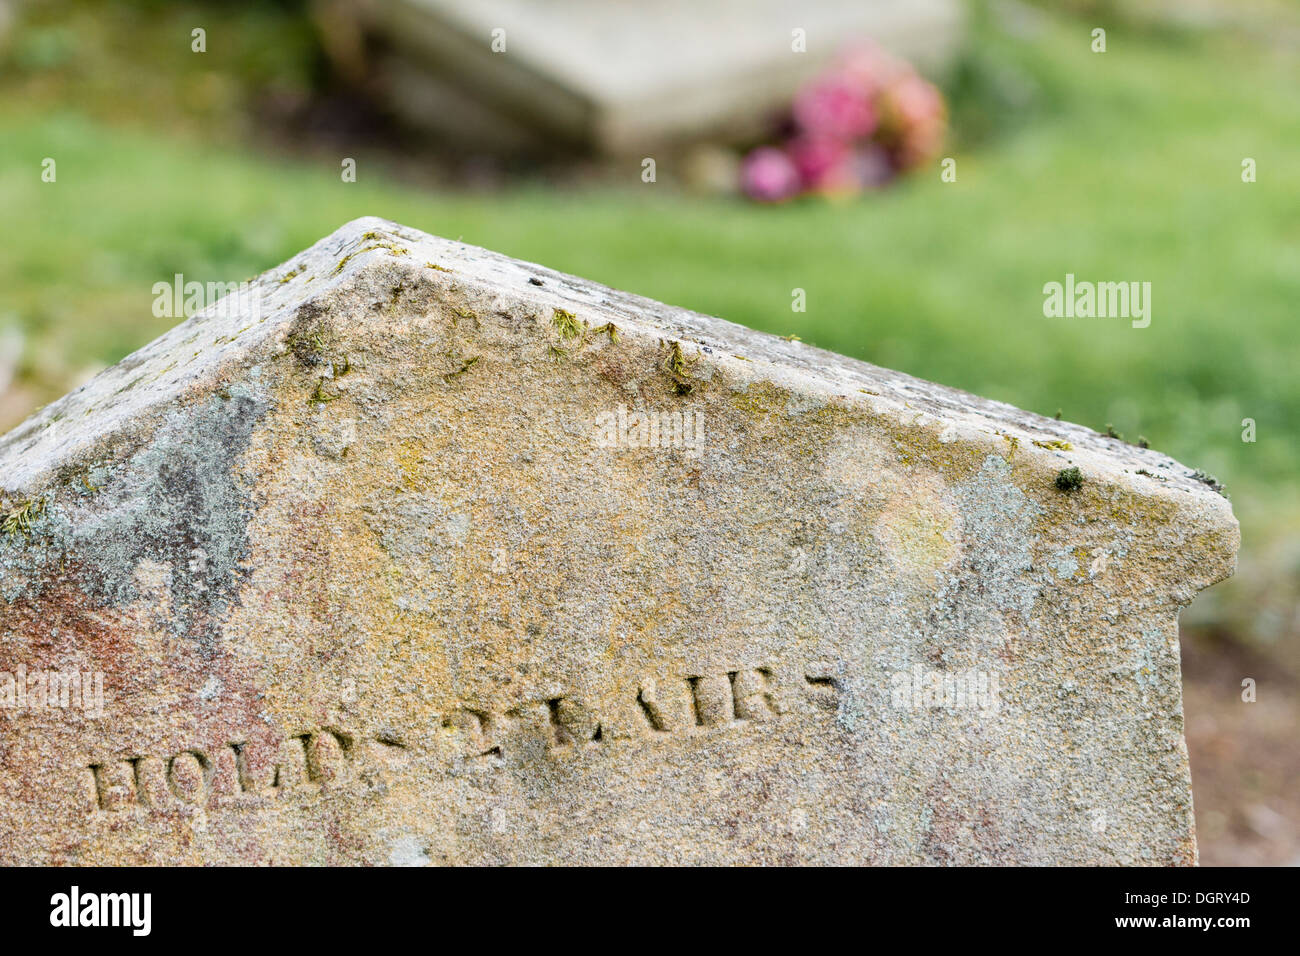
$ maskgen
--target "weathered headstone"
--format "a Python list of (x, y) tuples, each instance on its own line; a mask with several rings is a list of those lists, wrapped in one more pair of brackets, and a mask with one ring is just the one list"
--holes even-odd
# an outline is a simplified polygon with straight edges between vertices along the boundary
[(1169, 458), (1066, 424), (373, 218), (355, 221), (256, 282), (250, 294), (190, 319), (0, 439), (0, 711), (0, 862), (55, 863), (847, 863), (1193, 863), (1196, 853), (1181, 704), (1177, 614), (1199, 590), (1231, 573), (1239, 535), (1227, 501)]
[(373, 79), (399, 114), (461, 142), (515, 148), (563, 143), (623, 154), (696, 138), (752, 135), (788, 104), (797, 87), (843, 52), (844, 43), (869, 38), (931, 70), (945, 65), (958, 48), (965, 7), (954, 0), (827, 0), (814, 4), (796, 0), (658, 0), (653, 4), (611, 3), (606, 0), (476, 0), (373, 0), (351, 8), (365, 29), (385, 39), (388, 51), (376, 60)]

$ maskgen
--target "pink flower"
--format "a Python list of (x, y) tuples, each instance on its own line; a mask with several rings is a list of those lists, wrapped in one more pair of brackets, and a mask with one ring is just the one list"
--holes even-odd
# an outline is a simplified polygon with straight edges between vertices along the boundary
[(802, 183), (806, 188), (815, 189), (820, 187), (835, 170), (846, 162), (850, 153), (850, 147), (843, 142), (827, 138), (804, 137), (798, 137), (790, 142), (788, 148), (790, 157)]
[(890, 85), (885, 92), (886, 101), (892, 114), (902, 126), (924, 125), (945, 118), (946, 112), (941, 94), (934, 86), (915, 73), (904, 76)]
[(789, 144), (789, 152), (805, 189), (823, 193), (835, 193), (856, 192), (860, 187), (860, 179), (856, 172), (854, 151), (849, 145), (836, 140), (798, 137)]
[(800, 175), (790, 156), (776, 147), (759, 147), (751, 152), (744, 160), (741, 173), (742, 188), (751, 198), (766, 202), (779, 202), (797, 194), (801, 187)]
[(862, 149), (855, 151), (852, 162), (854, 175), (861, 186), (868, 189), (878, 188), (889, 182), (896, 175), (896, 170), (887, 151), (882, 147), (873, 143)]
[(867, 96), (873, 97), (884, 87), (912, 69), (908, 64), (869, 40), (863, 40), (850, 45), (838, 59), (838, 72), (862, 89)]
[(903, 169), (915, 167), (936, 155), (941, 147), (946, 127), (946, 109), (942, 96), (935, 87), (914, 73), (909, 73), (889, 85), (881, 96), (882, 108), (881, 139), (893, 152), (897, 164)]
[(804, 134), (812, 137), (835, 139), (846, 142), (869, 135), (875, 127), (877, 119), (870, 88), (844, 74), (832, 74), (817, 81), (798, 95), (793, 103), (793, 113), (796, 125)]
[(820, 77), (800, 92), (792, 105), (792, 121), (784, 126), (790, 138), (782, 147), (761, 147), (748, 154), (742, 168), (742, 186), (749, 197), (774, 203), (806, 191), (832, 196), (849, 195), (884, 185), (901, 172), (933, 159), (942, 148), (947, 124), (946, 106), (938, 89), (921, 77), (909, 64), (867, 41), (847, 48), (832, 71)]
[(898, 144), (895, 153), (896, 163), (903, 169), (912, 169), (929, 161), (939, 154), (943, 144), (944, 132), (943, 126), (938, 124), (928, 124), (915, 127), (907, 131)]

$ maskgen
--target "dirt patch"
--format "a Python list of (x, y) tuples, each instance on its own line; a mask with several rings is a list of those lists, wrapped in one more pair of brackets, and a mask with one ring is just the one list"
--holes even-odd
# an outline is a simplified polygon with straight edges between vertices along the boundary
[[(1300, 711), (1300, 676), (1222, 637), (1190, 630), (1183, 638), (1184, 703), (1201, 865), (1256, 866), (1300, 865)], [(1256, 702), (1243, 702), (1243, 679), (1254, 679)]]

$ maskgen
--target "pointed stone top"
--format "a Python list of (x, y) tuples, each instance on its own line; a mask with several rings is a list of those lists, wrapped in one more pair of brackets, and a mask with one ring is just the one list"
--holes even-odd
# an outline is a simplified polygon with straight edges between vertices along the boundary
[(248, 377), (275, 376), (273, 358), (299, 346), (294, 332), (306, 330), (314, 314), (330, 312), (348, 322), (381, 325), (397, 321), (388, 306), (404, 290), (423, 289), (427, 307), (471, 308), (508, 323), (565, 310), (593, 328), (613, 322), (621, 334), (634, 338), (679, 342), (685, 360), (724, 368), (740, 380), (767, 381), (818, 402), (839, 401), (893, 416), (914, 427), (937, 427), (941, 442), (997, 437), (1011, 453), (1040, 458), (1045, 468), (1079, 467), (1088, 479), (1120, 483), (1143, 495), (1185, 495), (1232, 519), (1230, 506), (1192, 469), (1163, 454), (1102, 435), (1084, 426), (1055, 420), (807, 345), (620, 291), (464, 243), (440, 238), (374, 216), (351, 221), (307, 250), (204, 309), (63, 398), (49, 404), (0, 439), (0, 491), (12, 497), (33, 494), (60, 472), (93, 464), (144, 432), (172, 407)]

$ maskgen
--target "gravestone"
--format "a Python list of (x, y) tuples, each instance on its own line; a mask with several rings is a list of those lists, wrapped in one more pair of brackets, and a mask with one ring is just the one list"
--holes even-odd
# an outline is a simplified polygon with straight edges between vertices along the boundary
[(371, 863), (1194, 863), (1196, 851), (1179, 673), (1178, 610), (1233, 569), (1239, 534), (1228, 501), (1170, 458), (1067, 424), (377, 219), (358, 220), (200, 313), (0, 438), (0, 863), (84, 864)]
[(361, 29), (385, 40), (370, 77), (396, 112), (461, 144), (553, 149), (558, 143), (624, 154), (702, 138), (748, 137), (763, 131), (775, 112), (787, 106), (798, 86), (826, 67), (852, 41), (871, 40), (931, 71), (944, 68), (954, 54), (962, 32), (964, 9), (956, 0), (827, 0), (814, 4), (790, 0), (659, 0), (655, 4), (611, 3), (606, 0), (479, 0), (473, 4), (449, 0), (372, 0), (351, 8)]

